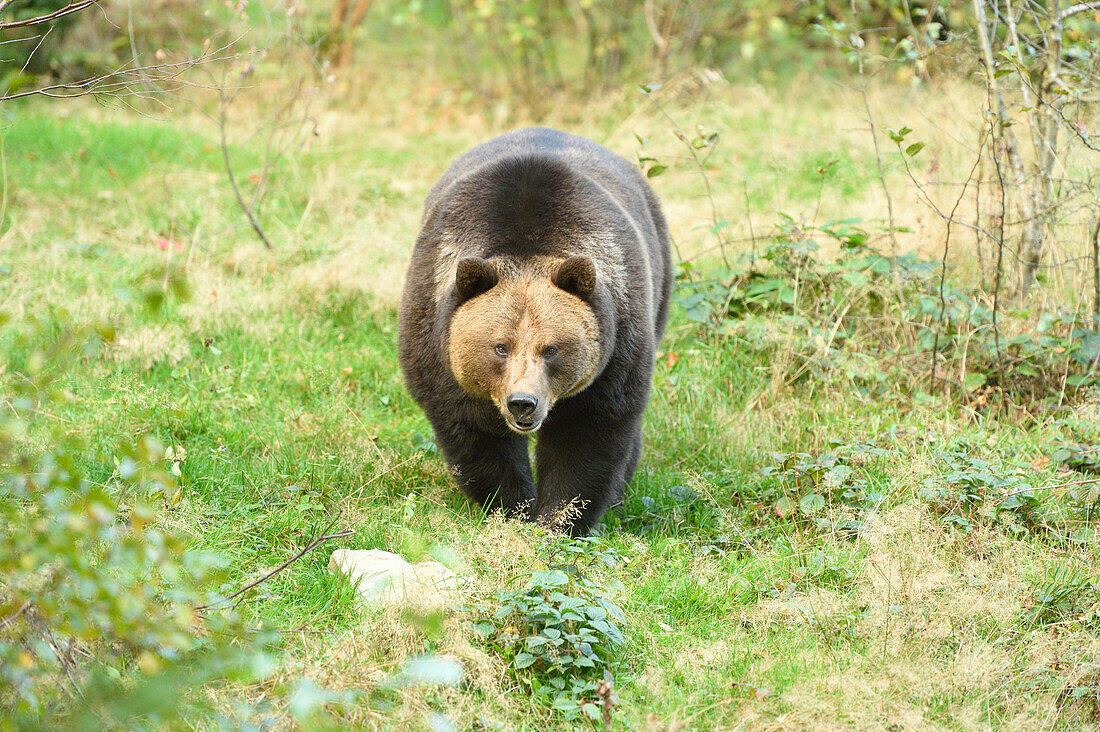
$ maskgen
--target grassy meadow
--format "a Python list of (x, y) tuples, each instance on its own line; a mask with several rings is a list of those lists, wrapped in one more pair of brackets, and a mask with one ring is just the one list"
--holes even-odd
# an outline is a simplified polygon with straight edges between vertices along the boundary
[[(599, 729), (603, 722), (533, 702), (530, 671), (476, 631), (479, 612), (559, 561), (564, 541), (536, 527), (485, 516), (460, 497), (433, 443), (428, 423), (404, 389), (396, 358), (396, 309), (425, 194), (454, 156), (509, 127), (538, 122), (588, 136), (627, 157), (651, 156), (669, 168), (654, 179), (682, 259), (701, 277), (724, 268), (714, 229), (720, 219), (728, 257), (765, 245), (784, 213), (811, 226), (859, 219), (874, 248), (886, 249), (884, 181), (889, 184), (901, 251), (939, 259), (944, 224), (924, 202), (896, 150), (884, 148), (881, 180), (858, 83), (801, 73), (774, 85), (684, 74), (650, 97), (627, 87), (596, 103), (562, 103), (538, 118), (468, 100), (441, 81), (378, 69), (386, 58), (365, 54), (361, 87), (352, 73), (315, 85), (303, 134), (263, 173), (267, 140), (257, 126), (283, 88), (273, 75), (237, 97), (226, 128), (229, 156), (246, 197), (266, 186), (259, 219), (274, 247), (267, 251), (250, 229), (227, 182), (217, 125), (199, 101), (145, 115), (84, 101), (32, 100), (3, 106), (0, 260), (0, 387), (6, 393), (28, 377), (39, 347), (67, 328), (106, 322), (114, 334), (58, 372), (59, 397), (26, 418), (18, 449), (33, 454), (63, 436), (86, 480), (125, 504), (139, 500), (119, 478), (120, 446), (149, 434), (173, 450), (180, 491), (175, 501), (153, 500), (152, 524), (181, 538), (189, 551), (213, 551), (227, 559), (224, 595), (275, 568), (323, 534), (346, 530), (241, 596), (243, 623), (279, 630), (264, 675), (205, 685), (202, 706), (181, 719), (147, 718), (148, 727), (202, 728), (249, 723), (280, 728)], [(976, 394), (929, 395), (864, 353), (855, 372), (805, 359), (804, 335), (761, 310), (714, 325), (696, 321), (678, 304), (659, 355), (642, 462), (625, 500), (584, 547), (583, 572), (622, 609), (621, 639), (605, 660), (614, 688), (611, 729), (1079, 729), (1100, 724), (1100, 581), (1095, 506), (1062, 485), (1091, 479), (1065, 467), (1058, 450), (1100, 442), (1100, 404), (1095, 387), (999, 410)], [(326, 570), (332, 549), (394, 550), (410, 560), (435, 557), (468, 578), (464, 603), (432, 621), (360, 609), (352, 587)], [(918, 173), (951, 183), (967, 177), (966, 141), (976, 136), (963, 112), (981, 106), (982, 92), (965, 80), (946, 78), (922, 85), (876, 82), (867, 91), (877, 127), (913, 127), (927, 145)], [(443, 655), (463, 664), (462, 684), (394, 687), (386, 681), (416, 654)], [(672, 125), (691, 137), (699, 126), (722, 139), (699, 171)], [(960, 287), (977, 277), (972, 250), (959, 246), (947, 259)], [(157, 672), (137, 662), (121, 669), (123, 689)], [(949, 209), (957, 190), (946, 184), (930, 194)], [(1042, 297), (1056, 298), (1068, 285), (1052, 280)], [(884, 325), (885, 354), (902, 342)], [(1029, 501), (1002, 505), (1017, 490)], [(574, 701), (598, 703), (589, 689)]]

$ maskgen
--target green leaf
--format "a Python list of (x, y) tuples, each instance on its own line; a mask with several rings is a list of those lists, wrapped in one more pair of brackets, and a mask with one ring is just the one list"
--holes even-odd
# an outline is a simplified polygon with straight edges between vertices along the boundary
[(531, 588), (538, 588), (543, 589), (563, 586), (568, 584), (569, 580), (568, 576), (561, 570), (542, 571), (532, 572), (528, 586)]
[(777, 515), (782, 518), (786, 518), (792, 515), (795, 507), (793, 501), (787, 497), (783, 497), (774, 503), (774, 509)]
[(537, 661), (537, 657), (531, 654), (525, 652), (517, 653), (513, 661), (513, 665), (518, 671), (533, 665)]
[(811, 493), (802, 497), (799, 502), (799, 510), (805, 515), (814, 515), (824, 508), (826, 503), (824, 497), (816, 493)]
[(907, 156), (913, 157), (918, 153), (925, 147), (925, 143), (921, 142), (917, 142), (905, 148), (905, 152)]
[(654, 178), (660, 175), (667, 170), (667, 165), (658, 164), (650, 167), (647, 171), (647, 178)]
[(964, 380), (964, 388), (968, 393), (972, 392), (985, 385), (987, 381), (987, 377), (983, 374), (976, 372), (972, 372), (967, 374)]
[(892, 141), (899, 144), (904, 138), (908, 134), (912, 131), (908, 126), (902, 128), (899, 130), (895, 130), (887, 127), (886, 132)]

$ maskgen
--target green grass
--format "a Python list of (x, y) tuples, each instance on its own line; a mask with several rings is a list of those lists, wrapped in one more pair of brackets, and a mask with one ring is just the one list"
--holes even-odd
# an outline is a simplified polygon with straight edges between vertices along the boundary
[[(120, 492), (114, 477), (118, 446), (146, 433), (183, 449), (181, 502), (159, 510), (156, 521), (183, 534), (191, 547), (226, 555), (237, 587), (275, 567), (332, 526), (354, 532), (303, 557), (243, 597), (246, 617), (284, 630), (278, 669), (264, 684), (218, 688), (218, 699), (273, 697), (279, 715), (299, 678), (361, 696), (326, 709), (340, 723), (384, 727), (422, 724), (429, 707), (464, 720), (476, 715), (513, 728), (546, 727), (545, 717), (473, 639), (466, 616), (452, 611), (438, 637), (359, 610), (352, 589), (326, 571), (328, 553), (338, 546), (395, 550), (412, 559), (443, 553), (483, 591), (500, 589), (544, 560), (542, 532), (489, 520), (459, 496), (426, 436), (431, 428), (403, 388), (395, 354), (397, 280), (357, 288), (339, 276), (400, 263), (410, 250), (423, 194), (453, 155), (488, 132), (478, 127), (427, 138), (341, 133), (276, 169), (276, 192), (263, 220), (280, 242), (270, 255), (254, 242), (221, 179), (212, 194), (206, 177), (221, 170), (215, 139), (173, 126), (80, 110), (60, 117), (30, 106), (16, 109), (3, 133), (12, 200), (0, 268), (0, 308), (16, 316), (0, 334), (5, 391), (25, 368), (37, 318), (50, 324), (104, 318), (116, 324), (119, 339), (79, 361), (63, 382), (71, 397), (51, 412), (82, 445), (81, 466), (89, 478)], [(992, 521), (955, 533), (941, 511), (918, 496), (922, 479), (937, 475), (933, 450), (960, 438), (997, 465), (1026, 464), (1080, 429), (1054, 418), (1002, 424), (951, 402), (920, 402), (903, 393), (868, 402), (843, 378), (783, 385), (784, 341), (701, 329), (676, 310), (660, 355), (646, 425), (646, 452), (624, 506), (609, 514), (597, 542), (627, 560), (594, 576), (619, 590), (627, 640), (611, 670), (617, 692), (616, 729), (666, 724), (697, 729), (748, 727), (1028, 727), (1052, 723), (1066, 730), (1091, 720), (1056, 702), (1060, 691), (1088, 676), (1091, 661), (1073, 648), (1097, 649), (1096, 631), (1070, 609), (1067, 624), (1053, 629), (1028, 618), (1046, 569), (1067, 553), (1096, 568), (1097, 545), (1070, 543), (1059, 531), (1015, 534)], [(883, 500), (854, 533), (775, 513), (785, 484), (760, 472), (780, 453), (823, 454), (832, 445), (871, 441), (889, 452), (854, 469)], [(794, 166), (747, 145), (741, 165), (757, 179), (753, 191), (811, 211), (819, 196), (819, 167), (840, 160), (825, 175), (830, 197), (857, 200), (877, 178), (872, 158), (828, 136), (793, 154)], [(411, 690), (394, 699), (376, 686), (409, 652), (457, 652), (474, 680), (459, 691)], [(699, 182), (687, 172), (661, 185), (670, 209), (698, 205)], [(259, 142), (243, 140), (233, 150), (245, 176), (263, 159)], [(762, 135), (752, 115), (722, 122), (747, 136)], [(159, 250), (152, 238), (175, 230), (185, 250)], [(189, 282), (189, 298), (163, 286), (165, 271)], [(1035, 471), (1035, 481), (1064, 481), (1052, 465)], [(854, 509), (837, 502), (825, 515), (850, 519)], [(167, 298), (159, 309), (146, 307), (153, 291)], [(735, 186), (725, 167), (717, 185)]]

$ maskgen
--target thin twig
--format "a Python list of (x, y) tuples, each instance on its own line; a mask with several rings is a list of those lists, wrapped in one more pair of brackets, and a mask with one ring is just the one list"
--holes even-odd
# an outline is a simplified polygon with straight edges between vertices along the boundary
[(1031, 493), (1042, 490), (1048, 490), (1100, 483), (1100, 478), (1088, 479), (1045, 486), (1030, 487), (1016, 490), (999, 497), (1001, 501), (1013, 496), (1027, 493)]
[[(874, 118), (868, 98), (863, 55), (864, 42), (861, 34), (866, 31), (856, 30), (853, 35), (859, 40), (858, 44), (853, 43), (856, 53), (858, 68), (858, 72), (861, 82), (857, 90), (862, 97), (866, 116), (869, 126), (876, 159), (876, 167), (879, 179), (887, 204), (889, 233), (891, 248), (891, 272), (900, 302), (900, 275), (898, 270), (899, 246), (897, 239), (893, 202), (889, 187), (886, 181), (882, 158), (877, 136), (877, 130)], [(853, 27), (857, 21), (857, 16), (855, 0), (850, 0), (850, 7)]]
[(266, 248), (270, 250), (274, 248), (253, 213), (251, 206), (245, 201), (238, 184), (236, 178), (229, 155), (226, 131), (228, 103), (224, 89), (219, 89), (220, 108), (219, 119), (220, 147), (229, 182), (232, 188), (239, 206), (246, 216), (252, 228)]
[(20, 617), (25, 610), (32, 604), (30, 600), (26, 600), (12, 615), (0, 622), (0, 628), (3, 628)]
[(998, 178), (999, 204), (998, 232), (995, 239), (997, 246), (997, 252), (992, 310), (992, 322), (995, 347), (999, 368), (999, 376), (1004, 376), (1004, 362), (1000, 343), (999, 312), (1000, 299), (1003, 271), (1004, 235), (1006, 208), (1006, 197), (1005, 184), (1001, 161), (997, 149), (997, 138), (992, 132), (992, 126), (999, 121), (991, 117), (991, 149), (994, 166)]
[(1100, 11), (1100, 2), (1094, 2), (1083, 2), (1065, 9), (1058, 13), (1058, 20), (1061, 22), (1075, 14), (1089, 10), (1095, 10)]
[(130, 68), (123, 66), (115, 71), (77, 81), (55, 84), (22, 92), (0, 96), (0, 102), (36, 95), (58, 98), (69, 98), (88, 95), (118, 96), (123, 93), (144, 98), (174, 90), (169, 89), (146, 92), (140, 92), (130, 88), (136, 81), (151, 74), (161, 83), (170, 82), (178, 87), (210, 88), (204, 85), (179, 78), (184, 72), (203, 63), (230, 61), (247, 55), (240, 53), (227, 53), (236, 40), (219, 48), (181, 62), (157, 64)]
[[(974, 175), (982, 159), (982, 151), (984, 147), (984, 137), (980, 141), (978, 155), (946, 221), (946, 228), (944, 246), (941, 261), (941, 269), (939, 285), (939, 296), (941, 308), (937, 320), (938, 325), (934, 337), (934, 342), (931, 357), (930, 388), (934, 393), (935, 385), (936, 363), (940, 337), (940, 327), (942, 327), (946, 308), (945, 287), (947, 263), (951, 233), (951, 226), (958, 208)], [(909, 170), (908, 160), (904, 163), (908, 172)], [(909, 177), (913, 177), (911, 171)]]
[(1092, 233), (1092, 254), (1094, 273), (1094, 295), (1093, 312), (1094, 328), (1100, 328), (1100, 211), (1097, 214), (1097, 220)]
[(27, 69), (32, 61), (35, 55), (50, 34), (54, 30), (54, 26), (50, 26), (45, 33), (40, 36), (35, 46), (28, 55), (26, 60), (23, 66), (20, 70), (20, 74), (25, 74)]
[[(710, 179), (706, 171), (705, 162), (699, 158), (696, 148), (682, 131), (677, 123), (658, 101), (654, 99), (651, 91), (646, 91), (655, 107), (666, 119), (671, 125), (675, 136), (686, 146), (695, 165), (698, 169), (704, 183), (707, 197), (710, 204), (713, 224), (713, 232), (719, 240), (718, 248), (725, 267), (729, 270), (730, 264), (726, 249), (727, 241), (723, 233), (714, 196)], [(717, 147), (717, 141), (715, 141), (713, 148)]]
[(76, 680), (72, 673), (72, 666), (76, 665), (72, 659), (70, 650), (67, 649), (63, 652), (59, 643), (51, 630), (47, 628), (43, 628), (41, 632), (48, 645), (52, 646), (55, 652), (56, 657), (60, 663), (73, 687), (82, 701), (86, 702), (86, 697), (80, 685)]
[[(0, 22), (0, 31), (12, 28), (22, 27), (46, 22), (60, 18), (70, 14), (75, 13), (97, 4), (99, 0), (77, 0), (51, 13), (22, 20), (4, 22)], [(10, 4), (10, 0), (0, 5), (0, 13)]]
[(217, 601), (196, 607), (195, 611), (202, 611), (224, 602), (234, 599), (243, 593), (257, 586), (285, 569), (291, 564), (322, 544), (330, 540), (350, 536), (355, 533), (350, 530), (346, 530), (335, 533), (323, 535), (315, 539), (295, 555), (271, 571), (246, 585), (229, 595)]

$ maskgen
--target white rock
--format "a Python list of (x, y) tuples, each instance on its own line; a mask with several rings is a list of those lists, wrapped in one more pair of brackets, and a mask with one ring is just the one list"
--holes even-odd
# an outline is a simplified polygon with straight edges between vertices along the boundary
[(449, 569), (437, 561), (424, 561), (413, 564), (396, 554), (381, 550), (355, 550), (337, 549), (331, 555), (328, 567), (331, 572), (345, 576), (354, 584), (363, 603), (369, 607), (406, 606), (433, 608), (441, 607), (456, 599), (460, 579)]

